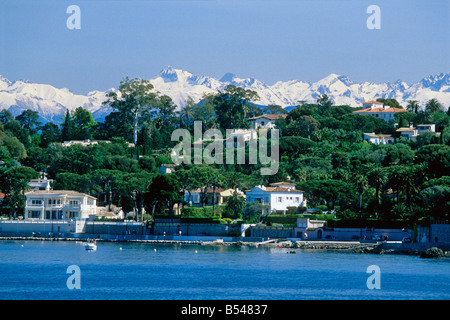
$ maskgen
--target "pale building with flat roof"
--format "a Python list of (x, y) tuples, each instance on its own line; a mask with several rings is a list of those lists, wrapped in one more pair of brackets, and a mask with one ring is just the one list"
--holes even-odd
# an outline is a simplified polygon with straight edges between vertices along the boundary
[(25, 193), (26, 201), (24, 219), (49, 220), (65, 220), (81, 218), (88, 218), (91, 216), (96, 215), (97, 203), (96, 198), (86, 194), (70, 190), (35, 190)]

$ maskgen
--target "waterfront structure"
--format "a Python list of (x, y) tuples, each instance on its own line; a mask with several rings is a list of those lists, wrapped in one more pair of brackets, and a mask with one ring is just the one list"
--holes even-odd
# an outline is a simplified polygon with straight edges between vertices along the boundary
[(369, 115), (385, 120), (387, 122), (392, 119), (395, 120), (395, 113), (406, 112), (408, 111), (404, 109), (391, 107), (383, 104), (383, 103), (376, 101), (369, 101), (362, 104), (363, 109), (352, 112), (356, 114)]
[(67, 220), (81, 218), (89, 218), (92, 216), (96, 215), (96, 209), (97, 207), (96, 198), (86, 194), (70, 190), (35, 190), (25, 193), (26, 201), (24, 219), (49, 220)]
[(257, 201), (270, 206), (270, 212), (281, 212), (285, 214), (289, 207), (306, 207), (306, 198), (304, 198), (303, 191), (295, 189), (295, 184), (287, 182), (280, 182), (276, 183), (273, 183), (266, 187), (261, 185), (257, 186), (246, 192), (247, 202), (252, 202)]
[(298, 218), (297, 221), (297, 225), (294, 229), (294, 232), (296, 236), (296, 238), (300, 238), (306, 240), (308, 239), (308, 234), (310, 234), (312, 230), (313, 232), (314, 230), (314, 236), (309, 240), (321, 240), (323, 236), (323, 229), (326, 223), (326, 221), (322, 220), (314, 220), (307, 218)]
[(394, 143), (395, 138), (391, 135), (381, 134), (376, 134), (372, 132), (373, 133), (365, 133), (363, 134), (365, 142), (366, 141), (375, 144), (387, 144)]
[(278, 119), (282, 118), (286, 118), (287, 114), (264, 114), (262, 115), (250, 118), (247, 120), (250, 122), (251, 126), (252, 129), (257, 130), (260, 128), (265, 129), (272, 129), (276, 127), (275, 123)]

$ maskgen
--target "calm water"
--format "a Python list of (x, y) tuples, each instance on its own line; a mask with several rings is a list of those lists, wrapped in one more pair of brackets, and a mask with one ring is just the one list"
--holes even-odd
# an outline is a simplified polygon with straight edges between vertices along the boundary
[[(362, 299), (450, 299), (450, 259), (421, 259), (416, 256), (353, 254), (298, 250), (296, 254), (288, 254), (289, 250), (279, 248), (179, 245), (155, 245), (135, 243), (99, 243), (97, 252), (87, 252), (81, 242), (18, 241), (0, 241), (0, 299), (98, 299), (201, 300), (232, 299), (243, 300)], [(371, 274), (365, 273), (369, 265), (377, 265), (381, 272), (381, 289), (368, 290), (366, 282)], [(72, 275), (65, 272), (70, 265), (76, 265), (80, 268), (81, 289), (67, 289), (67, 279)]]

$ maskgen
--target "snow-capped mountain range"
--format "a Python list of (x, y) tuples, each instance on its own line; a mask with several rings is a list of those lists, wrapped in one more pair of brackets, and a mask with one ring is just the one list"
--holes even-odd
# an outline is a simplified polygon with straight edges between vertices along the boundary
[[(435, 98), (447, 109), (450, 104), (450, 73), (429, 76), (411, 85), (399, 80), (393, 83), (388, 82), (379, 84), (366, 82), (362, 83), (355, 83), (346, 76), (332, 74), (314, 83), (297, 80), (287, 81), (279, 81), (272, 85), (268, 85), (254, 78), (242, 79), (231, 73), (226, 73), (220, 80), (207, 76), (199, 76), (183, 70), (173, 68), (169, 66), (165, 68), (157, 75), (149, 80), (160, 93), (170, 96), (178, 107), (182, 108), (190, 96), (196, 102), (200, 101), (205, 93), (215, 93), (230, 84), (252, 90), (258, 93), (260, 100), (254, 102), (260, 105), (276, 104), (285, 107), (298, 105), (299, 101), (315, 102), (319, 94), (327, 94), (335, 105), (349, 105), (353, 107), (361, 106), (362, 102), (379, 98), (392, 98), (397, 100), (401, 105), (406, 106), (408, 100), (418, 100), (422, 107), (430, 99)], [(24, 110), (29, 109), (39, 112), (42, 121), (49, 121), (60, 123), (67, 110), (73, 110), (80, 106), (92, 112), (94, 117), (98, 121), (103, 121), (105, 116), (112, 111), (110, 107), (102, 104), (106, 97), (106, 93), (114, 88), (107, 91), (93, 91), (85, 95), (76, 94), (65, 88), (60, 89), (47, 84), (40, 84), (23, 81), (12, 81), (0, 76), (0, 110), (5, 109), (10, 110), (15, 117)]]

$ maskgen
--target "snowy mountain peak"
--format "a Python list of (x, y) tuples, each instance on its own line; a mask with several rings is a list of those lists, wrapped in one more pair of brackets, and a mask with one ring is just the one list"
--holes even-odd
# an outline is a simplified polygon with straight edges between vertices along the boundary
[[(241, 78), (231, 73), (226, 74), (219, 80), (209, 76), (197, 75), (167, 65), (158, 75), (149, 80), (157, 91), (172, 98), (175, 104), (180, 108), (184, 106), (189, 97), (198, 102), (207, 94), (213, 94), (223, 90), (229, 84), (255, 91), (261, 99), (253, 102), (262, 105), (274, 104), (283, 107), (297, 106), (299, 101), (314, 103), (320, 94), (327, 94), (330, 100), (336, 105), (348, 105), (354, 107), (359, 107), (363, 101), (374, 100), (378, 98), (390, 98), (395, 99), (402, 105), (406, 105), (408, 100), (417, 100), (421, 106), (434, 97), (447, 109), (450, 104), (450, 73), (429, 76), (414, 84), (410, 85), (400, 80), (393, 83), (388, 82), (379, 84), (367, 82), (361, 83), (355, 83), (346, 76), (333, 73), (316, 82), (308, 82), (297, 80), (279, 81), (272, 85), (268, 85), (254, 78)], [(57, 123), (61, 122), (67, 110), (73, 110), (80, 106), (91, 112), (95, 120), (102, 121), (113, 110), (101, 103), (106, 100), (106, 93), (118, 90), (113, 88), (106, 91), (92, 91), (85, 95), (74, 94), (68, 89), (62, 88), (56, 88), (48, 84), (41, 84), (23, 81), (12, 82), (0, 75), (0, 109), (8, 109), (16, 116), (26, 109), (38, 111), (43, 122), (50, 121)]]
[(159, 78), (160, 76), (164, 81), (165, 82), (170, 82), (185, 81), (194, 75), (186, 71), (178, 69), (176, 69), (171, 66), (166, 66), (168, 67), (163, 68), (159, 74)]
[(8, 79), (1, 76), (0, 77), (0, 90), (4, 90), (11, 85), (11, 83)]
[[(450, 86), (450, 73), (446, 74), (442, 73), (438, 75), (431, 75), (422, 79), (421, 83), (424, 88), (429, 88), (432, 90), (437, 91), (441, 90), (444, 86)], [(447, 89), (449, 88), (444, 88)]]

